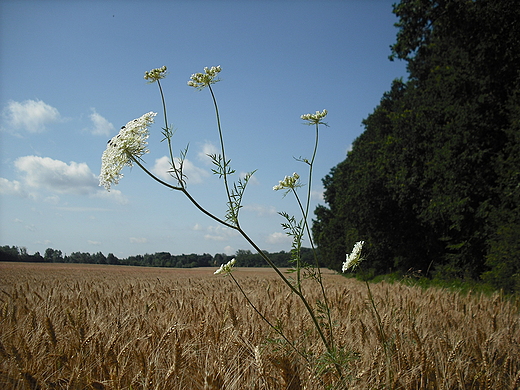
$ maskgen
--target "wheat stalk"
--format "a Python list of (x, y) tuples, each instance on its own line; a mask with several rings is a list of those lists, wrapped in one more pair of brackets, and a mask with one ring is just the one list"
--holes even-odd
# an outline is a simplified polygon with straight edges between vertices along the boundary
[(48, 316), (46, 316), (45, 323), (45, 328), (52, 344), (55, 348), (57, 344), (57, 340), (55, 330), (53, 325), (52, 322)]

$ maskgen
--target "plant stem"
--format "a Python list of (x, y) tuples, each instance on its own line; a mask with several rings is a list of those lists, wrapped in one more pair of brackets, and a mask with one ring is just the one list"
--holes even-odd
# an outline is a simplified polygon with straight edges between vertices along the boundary
[[(312, 238), (309, 226), (307, 220), (304, 215), (304, 227), (307, 233), (309, 239), (315, 262), (316, 275), (317, 275), (316, 279), (320, 287), (326, 309), (327, 315), (327, 319), (330, 332), (330, 344), (333, 349), (334, 347), (334, 341), (332, 329), (332, 320), (328, 300), (323, 283), (323, 280), (321, 270), (315, 248)], [(304, 212), (302, 203), (294, 188), (293, 190), (294, 194), (301, 211)]]
[(160, 92), (163, 107), (165, 126), (165, 131), (167, 131), (168, 127), (167, 117), (167, 113), (165, 100), (160, 80), (157, 80), (158, 85)]
[(160, 80), (157, 80), (158, 85), (160, 92), (164, 115), (165, 127), (163, 128), (165, 137), (167, 139), (170, 158), (172, 168), (175, 174), (175, 177), (180, 186), (183, 188), (185, 187), (184, 183), (182, 179), (182, 170), (181, 172), (176, 168), (173, 153), (171, 139), (172, 134), (170, 129), (168, 125), (165, 99)]
[(308, 164), (309, 164), (309, 171), (308, 188), (308, 192), (306, 205), (305, 212), (305, 219), (307, 219), (308, 214), (310, 206), (311, 192), (312, 179), (313, 167), (314, 161), (317, 153), (319, 138), (319, 124), (316, 124), (315, 137), (315, 143), (313, 153), (311, 160)]
[(216, 98), (212, 89), (211, 84), (209, 84), (208, 87), (211, 94), (216, 113), (216, 117), (219, 135), (222, 156), (223, 166), (223, 175), (226, 193), (230, 207), (230, 212), (232, 213), (234, 221), (237, 227), (239, 227), (238, 215), (233, 211), (232, 204), (233, 204), (231, 194), (229, 188), (227, 177), (228, 171), (228, 163), (226, 159), (224, 143), (223, 134), (221, 126), (220, 117), (217, 103)]
[(304, 218), (304, 227), (306, 231), (312, 251), (315, 263), (315, 267), (317, 274), (317, 280), (320, 286), (322, 295), (327, 313), (327, 317), (330, 334), (330, 339), (331, 347), (334, 348), (334, 341), (332, 329), (332, 321), (328, 299), (324, 288), (322, 276), (317, 254), (313, 241), (312, 236), (308, 222), (308, 216), (310, 205), (313, 171), (313, 167), (319, 143), (319, 125), (317, 122), (315, 129), (315, 140), (313, 152), (310, 162), (306, 161), (309, 166), (308, 190), (305, 210), (295, 189), (292, 189)]
[(157, 177), (152, 173), (145, 168), (137, 159), (132, 156), (132, 160), (147, 174), (153, 179), (163, 185), (171, 189), (175, 190), (180, 191), (185, 194), (190, 201), (203, 213), (211, 218), (217, 222), (229, 228), (237, 230), (237, 227), (219, 218), (208, 211), (201, 206), (191, 195), (186, 188), (174, 186), (162, 180)]

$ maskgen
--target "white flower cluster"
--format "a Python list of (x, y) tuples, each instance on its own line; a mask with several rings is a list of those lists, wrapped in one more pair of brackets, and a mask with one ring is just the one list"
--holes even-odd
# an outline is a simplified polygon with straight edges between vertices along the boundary
[(300, 186), (299, 184), (299, 180), (300, 176), (296, 173), (292, 173), (294, 174), (291, 176), (285, 176), (284, 180), (279, 181), (279, 184), (274, 186), (273, 189), (274, 191), (285, 189), (293, 189)]
[(149, 81), (149, 83), (152, 83), (158, 80), (162, 79), (166, 77), (166, 73), (167, 67), (165, 66), (160, 67), (162, 68), (156, 68), (149, 71), (145, 71), (144, 79)]
[(154, 117), (158, 114), (150, 112), (140, 117), (129, 122), (121, 128), (120, 132), (108, 142), (107, 147), (102, 156), (102, 164), (99, 179), (100, 186), (104, 186), (109, 191), (111, 184), (117, 184), (123, 176), (121, 172), (124, 166), (133, 166), (132, 158), (139, 158), (146, 153), (148, 153), (147, 146), (147, 140), (149, 136), (148, 126), (154, 122)]
[(201, 90), (206, 87), (221, 80), (215, 77), (221, 72), (221, 68), (219, 64), (219, 66), (209, 68), (207, 67), (204, 68), (204, 73), (197, 73), (191, 75), (189, 82), (188, 80), (188, 85), (197, 89)]
[(301, 116), (301, 119), (305, 120), (309, 122), (308, 124), (310, 125), (315, 124), (326, 124), (323, 122), (321, 122), (321, 118), (322, 120), (328, 113), (328, 112), (325, 108), (322, 112), (318, 111), (317, 110), (315, 114), (305, 114)]
[(227, 274), (231, 273), (236, 260), (234, 257), (233, 259), (228, 262), (228, 263), (221, 265), (219, 269), (214, 272), (215, 275), (222, 274)]
[(358, 241), (354, 246), (352, 251), (350, 255), (348, 253), (346, 256), (346, 260), (343, 264), (342, 268), (342, 272), (346, 272), (349, 268), (353, 269), (359, 265), (362, 260), (360, 256), (362, 248), (364, 241)]

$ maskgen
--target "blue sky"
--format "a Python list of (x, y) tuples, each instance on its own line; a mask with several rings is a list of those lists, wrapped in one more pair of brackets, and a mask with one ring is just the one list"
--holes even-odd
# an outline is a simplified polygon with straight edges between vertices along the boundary
[[(179, 192), (174, 192), (152, 181), (138, 167), (124, 168), (122, 181), (109, 192), (98, 186), (101, 158), (107, 142), (129, 121), (151, 111), (160, 113), (150, 129), (149, 152), (144, 157), (147, 167), (162, 175), (167, 148), (161, 141), (162, 107), (157, 84), (147, 84), (143, 77), (145, 71), (166, 65), (170, 74), (162, 81), (170, 120), (176, 130), (173, 149), (177, 155), (189, 144), (186, 166), (189, 192), (206, 208), (222, 218), (225, 212), (225, 195), (222, 181), (210, 173), (211, 164), (205, 154), (218, 148), (218, 134), (209, 90), (198, 91), (186, 85), (190, 76), (206, 67), (221, 65), (220, 81), (214, 87), (220, 111), (228, 158), (238, 175), (257, 169), (245, 195), (241, 214), (242, 226), (261, 248), (269, 251), (290, 250), (290, 242), (279, 225), (284, 220), (276, 213), (282, 211), (298, 215), (294, 199), (271, 189), (285, 176), (297, 171), (307, 184), (307, 167), (293, 157), (311, 158), (314, 130), (301, 122), (300, 115), (326, 109), (328, 127), (322, 127), (312, 186), (312, 211), (322, 200), (322, 178), (344, 158), (353, 140), (363, 131), (361, 121), (371, 113), (394, 78), (406, 77), (405, 63), (387, 60), (397, 32), (391, 0), (295, 1), (254, 0), (234, 1), (50, 1), (2, 0), (0, 4), (0, 245), (25, 246), (30, 254), (51, 247), (69, 254), (76, 251), (112, 253), (119, 257), (162, 251), (173, 253), (233, 253), (239, 249), (251, 249), (242, 238), (198, 212)], [(306, 187), (299, 193), (305, 198)]]

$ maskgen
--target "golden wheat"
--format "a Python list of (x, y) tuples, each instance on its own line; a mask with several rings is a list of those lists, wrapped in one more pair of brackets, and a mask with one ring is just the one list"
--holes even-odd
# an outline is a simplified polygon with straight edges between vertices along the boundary
[[(334, 382), (333, 370), (319, 359), (325, 352), (309, 319), (296, 297), (290, 294), (272, 271), (265, 269), (238, 269), (234, 274), (260, 312), (281, 329), (308, 358), (308, 362), (296, 354), (271, 330), (247, 304), (230, 279), (213, 276), (213, 269), (169, 269), (87, 265), (0, 263), (0, 388), (4, 389), (259, 389), (320, 389), (327, 385), (337, 389), (518, 389), (520, 382), (520, 344), (519, 303), (509, 301), (499, 294), (489, 297), (476, 294), (463, 295), (438, 289), (424, 289), (381, 283), (370, 287), (380, 320), (375, 314), (364, 284), (329, 272), (324, 277), (331, 304), (337, 346), (352, 357), (342, 367), (346, 380), (342, 383)], [(308, 283), (304, 289), (311, 295), (310, 302), (319, 298), (319, 290)]]

